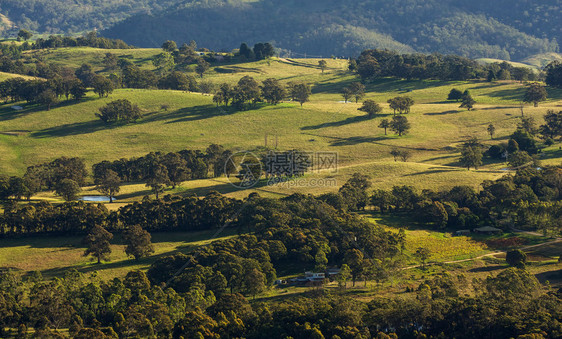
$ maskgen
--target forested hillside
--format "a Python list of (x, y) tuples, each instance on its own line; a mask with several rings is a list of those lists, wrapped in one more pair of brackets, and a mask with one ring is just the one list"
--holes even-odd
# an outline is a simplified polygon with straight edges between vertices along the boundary
[[(20, 28), (26, 28), (42, 33), (74, 33), (93, 29), (104, 30), (107, 37), (122, 39), (129, 43), (143, 47), (155, 47), (170, 38), (179, 42), (196, 41), (202, 46), (218, 50), (237, 48), (241, 42), (271, 41), (279, 48), (296, 53), (321, 56), (340, 55), (351, 56), (366, 48), (386, 48), (403, 51), (453, 53), (465, 56), (520, 60), (534, 54), (559, 51), (557, 41), (561, 34), (562, 10), (558, 0), (546, 0), (538, 4), (529, 0), (497, 1), (375, 0), (345, 2), (334, 0), (309, 0), (304, 3), (297, 1), (265, 0), (252, 1), (242, 0), (167, 0), (163, 1), (147, 0), (102, 1), (98, 0), (58, 0), (46, 2), (35, 0), (4, 0), (0, 5), (0, 13)], [(9, 25), (4, 25), (5, 35)]]

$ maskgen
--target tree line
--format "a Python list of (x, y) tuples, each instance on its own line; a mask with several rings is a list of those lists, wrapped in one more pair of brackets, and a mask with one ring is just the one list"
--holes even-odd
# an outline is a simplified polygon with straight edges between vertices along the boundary
[[(414, 79), (465, 80), (485, 78), (489, 81), (502, 80), (534, 81), (539, 80), (539, 75), (526, 67), (515, 67), (506, 62), (482, 65), (471, 59), (455, 55), (428, 54), (400, 54), (394, 51), (376, 49), (363, 51), (359, 57), (350, 61), (349, 69), (357, 73), (363, 82), (382, 77), (396, 77), (410, 80)], [(549, 70), (548, 66), (545, 71)]]

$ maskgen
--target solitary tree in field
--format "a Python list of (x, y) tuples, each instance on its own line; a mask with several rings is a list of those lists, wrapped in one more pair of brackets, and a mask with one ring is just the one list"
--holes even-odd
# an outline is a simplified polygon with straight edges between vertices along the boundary
[(453, 88), (450, 92), (448, 96), (448, 100), (456, 100), (457, 102), (461, 99), (462, 99), (463, 92), (455, 88)]
[(482, 153), (479, 146), (477, 145), (465, 144), (461, 151), (461, 156), (460, 160), (461, 164), (465, 166), (469, 171), (472, 166), (477, 169), (482, 163)]
[(113, 202), (113, 198), (120, 190), (121, 180), (119, 176), (115, 171), (108, 169), (104, 174), (99, 180), (98, 186), (96, 186), (96, 190), (97, 190), (109, 197), (111, 203)]
[(514, 250), (512, 251), (508, 251), (506, 254), (506, 262), (511, 266), (519, 268), (524, 269), (527, 257), (525, 253), (523, 251), (519, 250)]
[(87, 249), (85, 251), (83, 255), (85, 256), (92, 255), (97, 259), (97, 263), (100, 264), (102, 259), (107, 260), (111, 251), (110, 245), (110, 241), (113, 237), (113, 235), (102, 227), (103, 226), (95, 225), (90, 231), (83, 241), (87, 245)]
[(292, 87), (291, 96), (295, 98), (297, 102), (299, 102), (301, 106), (302, 107), (304, 103), (308, 102), (311, 94), (311, 89), (309, 85), (307, 84), (301, 83), (297, 83), (299, 84), (294, 84)]
[[(382, 112), (382, 107), (373, 100), (365, 100), (362, 107), (358, 108), (358, 110), (365, 112), (366, 112), (369, 118), (373, 118), (378, 113)], [(386, 131), (385, 129), (385, 133), (386, 135)]]
[(350, 89), (351, 88), (346, 87), (342, 89), (342, 94), (341, 94), (344, 99), (344, 101), (346, 104), (353, 95)]
[(126, 244), (125, 253), (129, 256), (133, 256), (137, 260), (146, 257), (150, 256), (154, 251), (154, 247), (151, 242), (151, 236), (149, 232), (145, 230), (139, 225), (135, 225), (128, 228), (124, 233), (124, 239)]
[(533, 103), (534, 107), (538, 107), (539, 102), (544, 101), (547, 99), (547, 92), (544, 86), (542, 86), (538, 83), (535, 82), (528, 85), (524, 96), (524, 100), (522, 101), (529, 103)]
[(206, 61), (202, 59), (200, 59), (197, 64), (196, 68), (195, 69), (196, 73), (200, 75), (201, 78), (203, 78), (204, 73), (208, 71), (210, 67), (210, 64)]
[(425, 271), (425, 267), (426, 261), (430, 258), (431, 254), (431, 251), (430, 253), (429, 249), (423, 247), (419, 247), (414, 254), (422, 263), (422, 270), (423, 268)]
[(473, 107), (476, 102), (468, 92), (469, 91), (465, 91), (462, 98), (462, 102), (460, 106), (460, 108), (466, 108), (470, 111)]
[(407, 133), (411, 127), (410, 124), (405, 116), (394, 116), (391, 122), (390, 123), (390, 128), (400, 136), (401, 136)]
[(385, 132), (385, 135), (387, 135), (387, 130), (390, 126), (390, 122), (386, 119), (383, 119), (378, 126), (379, 128), (383, 128)]
[(30, 31), (23, 29), (22, 29), (18, 32), (18, 36), (17, 34), (18, 39), (22, 39), (26, 41), (30, 39), (33, 35)]
[(495, 129), (496, 130), (493, 124), (489, 124), (487, 128), (487, 131), (491, 138), (492, 140), (495, 133)]
[(362, 83), (358, 82), (353, 82), (349, 87), (355, 99), (356, 103), (360, 100), (365, 96), (365, 87)]
[(323, 74), (324, 72), (327, 67), (327, 62), (324, 60), (320, 60), (319, 62), (318, 60), (318, 65), (320, 68), (322, 72)]
[(122, 121), (131, 122), (136, 120), (142, 117), (139, 106), (133, 104), (128, 100), (124, 99), (120, 99), (109, 103), (105, 106), (99, 109), (100, 113), (96, 114), (104, 123), (112, 123), (118, 121)]

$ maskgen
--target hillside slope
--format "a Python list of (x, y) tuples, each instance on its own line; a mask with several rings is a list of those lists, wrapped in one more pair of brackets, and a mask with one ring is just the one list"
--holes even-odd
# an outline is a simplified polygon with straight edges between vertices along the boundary
[(210, 1), (203, 4), (175, 5), (160, 13), (134, 16), (106, 31), (108, 37), (120, 38), (139, 46), (153, 47), (170, 38), (179, 42), (195, 40), (202, 46), (215, 49), (233, 49), (242, 42), (273, 41), (277, 47), (301, 54), (329, 56), (334, 55), (350, 56), (366, 48), (388, 48), (406, 51), (452, 53), (472, 57), (486, 57), (510, 60), (519, 60), (534, 54), (557, 51), (558, 47), (555, 39), (560, 36), (561, 23), (560, 4), (555, 0), (545, 1), (541, 6), (522, 0), (518, 0), (502, 6), (502, 12), (478, 2), (399, 0), (367, 0), (350, 2), (309, 0), (305, 4), (295, 1), (264, 0), (249, 3), (237, 1)]
[(534, 54), (558, 51), (556, 39), (562, 35), (562, 12), (559, 0), (544, 0), (540, 4), (526, 0), (470, 1), (438, 0), (357, 0), (344, 2), (335, 0), (198, 0), (57, 0), (50, 1), (28, 0), (3, 0), (0, 4), (0, 14), (5, 16), (4, 23), (13, 23), (12, 33), (18, 28), (26, 28), (41, 33), (78, 33), (93, 29), (104, 30), (105, 36), (122, 39), (139, 47), (158, 47), (164, 40), (172, 39), (181, 43), (196, 40), (200, 46), (220, 50), (237, 48), (241, 42), (271, 41), (279, 48), (295, 53), (321, 56), (340, 55), (351, 56), (366, 48), (386, 48), (408, 52), (414, 51), (425, 52), (454, 53), (465, 56), (520, 60)]

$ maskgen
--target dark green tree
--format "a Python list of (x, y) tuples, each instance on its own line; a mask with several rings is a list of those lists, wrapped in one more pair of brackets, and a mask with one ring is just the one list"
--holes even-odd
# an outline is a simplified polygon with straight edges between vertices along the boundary
[[(361, 107), (357, 109), (364, 112), (366, 112), (369, 118), (374, 118), (376, 114), (378, 114), (382, 112), (382, 107), (377, 103), (373, 100), (368, 99), (367, 101), (366, 99)], [(385, 136), (386, 134), (386, 127), (385, 129)]]
[(461, 151), (460, 163), (464, 166), (469, 170), (472, 166), (477, 169), (482, 163), (482, 156), (481, 146), (469, 143), (465, 143), (462, 148)]
[(99, 98), (106, 97), (113, 92), (114, 88), (113, 82), (109, 79), (103, 76), (99, 75), (95, 75), (92, 79), (91, 81), (91, 85), (93, 88), (94, 93), (98, 94)]
[(160, 164), (155, 164), (150, 168), (148, 175), (145, 179), (146, 183), (146, 186), (151, 188), (153, 192), (156, 196), (156, 199), (159, 199), (159, 193), (163, 192), (166, 186), (171, 184), (168, 174), (168, 170), (164, 165)]
[(177, 46), (176, 42), (169, 40), (167, 40), (162, 44), (162, 48), (163, 50), (171, 53), (177, 50)]
[(154, 251), (154, 247), (151, 242), (151, 236), (149, 232), (145, 230), (139, 225), (133, 225), (126, 230), (123, 235), (124, 240), (126, 245), (125, 252), (128, 256), (133, 256), (137, 260), (146, 257), (150, 256)]
[(25, 29), (21, 29), (18, 33), (17, 35), (18, 39), (23, 39), (25, 41), (29, 40), (33, 35), (31, 32)]
[(463, 92), (455, 88), (453, 88), (449, 93), (447, 100), (454, 100), (458, 102), (461, 98), (462, 100)]
[(543, 138), (546, 139), (548, 138), (553, 139), (562, 136), (562, 111), (557, 113), (553, 110), (548, 110), (544, 117), (545, 123), (539, 127), (539, 131)]
[(356, 103), (360, 100), (365, 96), (365, 87), (362, 83), (358, 82), (353, 82), (349, 87), (350, 90), (355, 99)]
[(64, 200), (69, 201), (76, 200), (78, 197), (78, 195), (81, 191), (79, 184), (75, 181), (71, 179), (64, 179), (57, 183), (55, 189), (55, 193), (63, 198)]
[(462, 98), (462, 102), (460, 106), (460, 108), (466, 108), (470, 111), (474, 106), (474, 105), (476, 102), (472, 97), (468, 91), (468, 90), (464, 92)]
[(120, 192), (121, 179), (117, 173), (111, 169), (107, 169), (101, 178), (97, 179), (97, 184), (96, 189), (109, 197), (111, 204), (113, 201), (113, 199), (116, 193)]
[(47, 110), (50, 110), (52, 105), (58, 103), (58, 97), (55, 92), (51, 89), (46, 89), (39, 94), (36, 99), (39, 104), (45, 105), (47, 106)]
[(99, 109), (100, 113), (96, 114), (103, 122), (107, 123), (111, 123), (119, 121), (132, 122), (137, 120), (142, 117), (139, 106), (132, 104), (128, 99), (118, 99), (120, 100), (113, 101), (109, 103), (105, 106)]
[(324, 60), (319, 60), (318, 62), (318, 66), (319, 66), (322, 72), (323, 74), (324, 72), (327, 67), (328, 66), (326, 61)]
[(197, 63), (197, 64), (195, 68), (196, 73), (200, 75), (201, 78), (203, 78), (204, 73), (208, 71), (210, 67), (210, 64), (206, 61), (204, 59), (200, 59)]
[(385, 133), (386, 136), (387, 134), (387, 129), (390, 128), (390, 121), (389, 123), (388, 119), (383, 119), (378, 126), (379, 128), (383, 128)]
[(349, 100), (353, 95), (353, 94), (350, 88), (346, 87), (342, 89), (342, 93), (341, 94), (343, 98), (345, 103), (347, 103)]
[(492, 140), (495, 133), (495, 129), (496, 130), (493, 124), (489, 124), (487, 128), (487, 131), (491, 138)]
[(311, 89), (309, 85), (304, 83), (299, 83), (294, 85), (291, 89), (291, 93), (290, 94), (296, 101), (300, 103), (301, 107), (302, 107), (304, 103), (308, 102), (311, 94)]
[(534, 82), (527, 85), (527, 87), (523, 100), (525, 102), (534, 104), (534, 107), (538, 107), (539, 102), (544, 101), (547, 99), (547, 92), (545, 88), (545, 87), (538, 83)]
[(390, 123), (390, 129), (395, 132), (400, 136), (407, 134), (411, 127), (411, 126), (406, 117), (404, 116), (394, 116), (391, 122)]
[(101, 260), (105, 260), (109, 259), (111, 252), (110, 242), (113, 237), (113, 235), (100, 225), (95, 225), (89, 232), (83, 241), (87, 248), (82, 256), (87, 256), (91, 255), (97, 259), (97, 263), (100, 264)]
[(263, 81), (262, 87), (262, 94), (265, 101), (271, 104), (277, 105), (279, 103), (285, 98), (287, 94), (284, 86), (281, 85), (277, 79), (271, 78)]
[(264, 274), (257, 269), (255, 267), (245, 274), (244, 283), (245, 291), (254, 297), (258, 294), (264, 291), (266, 287), (265, 282), (266, 284), (266, 278)]
[(506, 261), (510, 266), (522, 269), (524, 269), (526, 264), (527, 256), (524, 252), (518, 249), (519, 250), (514, 250), (506, 252)]
[(562, 88), (562, 63), (559, 61), (554, 61), (545, 67), (546, 74), (547, 73), (545, 82), (549, 86), (557, 88)]

